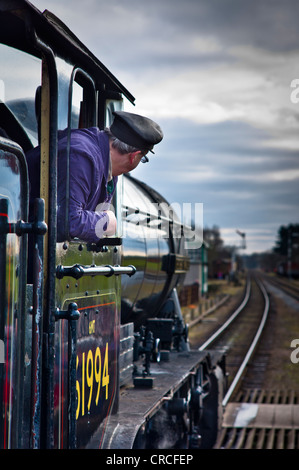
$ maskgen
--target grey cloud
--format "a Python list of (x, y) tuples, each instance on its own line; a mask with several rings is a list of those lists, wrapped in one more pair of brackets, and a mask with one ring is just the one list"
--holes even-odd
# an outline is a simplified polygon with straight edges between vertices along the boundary
[[(174, 88), (175, 92), (171, 99), (179, 102), (179, 112), (192, 105), (193, 92), (195, 101), (203, 86), (210, 92), (202, 98), (219, 104), (230, 112), (233, 104), (245, 110), (240, 119), (232, 121), (229, 113), (226, 121), (208, 125), (200, 125), (186, 119), (158, 118), (165, 136), (148, 165), (139, 166), (134, 175), (159, 191), (171, 202), (204, 202), (204, 220), (208, 226), (216, 224), (224, 228), (236, 227), (240, 222), (252, 232), (266, 226), (271, 232), (268, 244), (274, 238), (279, 225), (296, 221), (298, 217), (299, 181), (294, 179), (283, 181), (262, 179), (264, 175), (298, 168), (299, 150), (290, 150), (290, 142), (296, 138), (299, 113), (299, 104), (289, 108), (290, 80), (298, 74), (299, 36), (299, 3), (295, 0), (252, 0), (151, 0), (147, 2), (136, 0), (95, 0), (63, 2), (59, 0), (31, 0), (39, 9), (47, 8), (57, 14), (91, 50), (137, 98), (137, 105), (143, 97), (136, 94), (135, 86), (144, 94), (151, 95), (154, 82), (155, 93), (159, 93), (159, 85), (165, 77), (172, 82), (180, 72), (186, 72), (180, 87)], [(187, 103), (179, 100), (190, 87), (189, 78), (199, 84), (189, 91)], [(258, 121), (262, 103), (268, 112), (263, 121)], [(271, 119), (275, 112), (275, 125), (268, 126), (267, 118)], [(247, 111), (251, 112), (251, 126), (246, 121)], [(146, 88), (138, 88), (138, 83), (146, 83)], [(213, 76), (212, 65), (220, 75)], [(244, 86), (238, 87), (238, 80), (244, 80)], [(194, 71), (206, 72), (192, 75)], [(267, 89), (273, 93), (266, 95)]]
[[(156, 153), (147, 169), (138, 167), (140, 179), (144, 180), (163, 193), (169, 202), (202, 202), (204, 206), (204, 223), (209, 226), (216, 224), (224, 228), (239, 225), (249, 228), (267, 224), (275, 235), (279, 224), (296, 220), (299, 201), (299, 179), (283, 181), (267, 180), (268, 174), (277, 173), (298, 168), (298, 152), (279, 149), (264, 148), (259, 144), (267, 137), (267, 133), (243, 123), (226, 122), (213, 125), (197, 125), (180, 119), (179, 122), (161, 122), (165, 135), (165, 142), (158, 145)], [(212, 175), (205, 179), (205, 170), (211, 168)]]
[(94, 51), (100, 50), (104, 57), (116, 65), (120, 63), (130, 65), (141, 61), (143, 68), (154, 62), (165, 63), (167, 53), (175, 63), (198, 59), (205, 61), (219, 58), (217, 50), (206, 55), (194, 53), (190, 39), (196, 36), (217, 38), (221, 47), (222, 59), (227, 47), (244, 44), (279, 52), (298, 48), (299, 36), (297, 21), (299, 14), (299, 3), (293, 0), (280, 1), (256, 0), (251, 1), (229, 0), (186, 0), (182, 2), (178, 0), (152, 0), (148, 2), (140, 2), (140, 0), (126, 0), (125, 5), (118, 0), (103, 1), (89, 0), (84, 3), (73, 0), (71, 10), (67, 3), (62, 3), (58, 0), (37, 0), (33, 3), (40, 9), (48, 8), (61, 17)]

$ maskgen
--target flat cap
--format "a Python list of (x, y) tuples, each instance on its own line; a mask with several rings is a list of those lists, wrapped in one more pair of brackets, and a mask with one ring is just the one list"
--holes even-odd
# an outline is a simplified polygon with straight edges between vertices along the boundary
[(140, 150), (150, 150), (153, 146), (161, 141), (163, 137), (163, 133), (159, 125), (149, 118), (136, 114), (123, 111), (113, 111), (114, 119), (112, 124), (110, 127), (111, 133), (121, 141)]

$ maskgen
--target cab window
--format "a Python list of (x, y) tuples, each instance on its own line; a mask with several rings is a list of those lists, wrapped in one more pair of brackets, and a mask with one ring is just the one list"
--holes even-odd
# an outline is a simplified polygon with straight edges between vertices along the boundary
[(0, 121), (1, 135), (7, 137), (16, 142), (22, 147), (25, 152), (38, 144), (38, 132), (35, 108), (35, 103), (36, 91), (40, 85), (41, 81), (41, 60), (37, 58), (8, 46), (0, 44), (1, 67), (0, 76)]

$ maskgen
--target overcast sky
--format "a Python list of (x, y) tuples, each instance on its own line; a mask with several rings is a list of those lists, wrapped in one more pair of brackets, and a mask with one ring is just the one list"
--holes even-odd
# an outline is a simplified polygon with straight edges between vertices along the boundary
[(295, 0), (183, 0), (64, 0), (32, 0), (33, 4), (42, 11), (46, 8), (56, 14), (111, 71), (136, 98), (136, 107), (125, 106), (126, 110), (146, 115), (159, 122), (165, 134), (149, 164), (139, 166), (134, 175), (153, 187), (165, 196), (169, 203), (202, 202), (204, 226), (218, 225), (225, 243), (240, 245), (241, 239), (236, 233), (236, 229), (246, 232), (247, 254), (272, 248), (280, 225), (299, 222), (299, 103), (291, 102), (292, 81), (299, 77), (299, 3)]

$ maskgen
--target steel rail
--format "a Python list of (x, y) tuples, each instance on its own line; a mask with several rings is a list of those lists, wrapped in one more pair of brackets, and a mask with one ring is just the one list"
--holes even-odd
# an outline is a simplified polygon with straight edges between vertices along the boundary
[(224, 408), (227, 404), (241, 377), (242, 377), (244, 371), (252, 355), (259, 340), (265, 324), (268, 315), (270, 302), (269, 301), (269, 297), (266, 290), (264, 286), (260, 280), (256, 279), (256, 281), (262, 292), (265, 300), (265, 305), (263, 314), (262, 319), (253, 341), (237, 373), (234, 378), (233, 382), (231, 383), (230, 387), (222, 401), (222, 405)]
[(207, 348), (210, 344), (214, 342), (217, 337), (221, 335), (224, 330), (230, 325), (242, 310), (243, 310), (247, 303), (249, 299), (251, 290), (251, 281), (252, 280), (248, 279), (246, 288), (246, 292), (244, 298), (242, 302), (239, 306), (224, 324), (202, 345), (200, 346), (198, 350), (202, 351)]
[(270, 276), (265, 276), (264, 274), (264, 282), (268, 283), (278, 289), (282, 291), (282, 292), (298, 301), (299, 301), (299, 288), (291, 284), (284, 282), (284, 280), (275, 278), (271, 278)]

